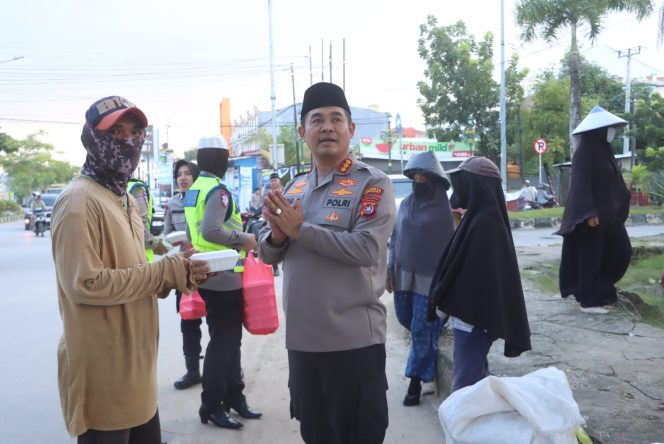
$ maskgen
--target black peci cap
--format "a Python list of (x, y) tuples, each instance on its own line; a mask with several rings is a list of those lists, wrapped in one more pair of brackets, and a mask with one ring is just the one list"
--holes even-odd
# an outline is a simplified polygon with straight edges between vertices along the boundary
[(350, 108), (346, 99), (344, 91), (338, 85), (327, 82), (319, 82), (309, 87), (305, 92), (301, 112), (301, 117), (303, 117), (310, 111), (317, 108), (331, 106), (337, 106), (342, 108), (351, 114)]

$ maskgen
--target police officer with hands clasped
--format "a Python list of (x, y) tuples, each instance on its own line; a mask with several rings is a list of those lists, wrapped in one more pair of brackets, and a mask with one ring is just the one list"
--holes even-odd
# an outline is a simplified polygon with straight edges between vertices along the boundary
[(385, 365), (386, 308), (379, 299), (385, 290), (387, 242), (395, 223), (395, 203), (390, 181), (382, 172), (357, 160), (348, 150), (355, 128), (344, 92), (337, 85), (322, 82), (312, 85), (305, 93), (301, 113), (300, 136), (311, 150), (315, 166), (310, 173), (297, 176), (282, 191), (269, 191), (264, 198), (264, 215), (270, 224), (261, 231), (259, 251), (266, 264), (284, 263), (283, 294), (289, 367), (289, 380), (291, 416), (299, 420), (302, 439), (308, 444), (370, 444), (383, 442), (388, 424)]

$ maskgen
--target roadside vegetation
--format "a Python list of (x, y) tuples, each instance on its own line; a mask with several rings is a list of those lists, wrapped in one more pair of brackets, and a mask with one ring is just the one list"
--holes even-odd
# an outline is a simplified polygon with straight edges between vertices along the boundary
[[(664, 293), (658, 284), (660, 274), (664, 266), (664, 244), (655, 244), (645, 241), (633, 241), (634, 252), (631, 265), (622, 280), (618, 282), (617, 287), (621, 292), (617, 306), (622, 310), (641, 321), (657, 327), (664, 328)], [(559, 293), (558, 280), (559, 264), (541, 264), (534, 266), (530, 266), (522, 270), (522, 277), (535, 283), (541, 291), (549, 293)]]
[[(529, 219), (552, 218), (562, 218), (564, 207), (558, 207), (554, 208), (531, 210), (516, 212), (508, 212), (508, 216), (510, 220)], [(630, 208), (630, 215), (643, 214), (664, 214), (664, 207), (660, 206), (635, 206)]]

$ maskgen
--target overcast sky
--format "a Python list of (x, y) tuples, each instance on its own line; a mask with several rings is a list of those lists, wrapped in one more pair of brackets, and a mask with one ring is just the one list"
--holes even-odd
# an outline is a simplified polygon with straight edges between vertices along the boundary
[[(0, 130), (18, 139), (41, 129), (48, 133), (42, 140), (54, 144), (62, 157), (79, 166), (85, 157), (79, 136), (85, 110), (93, 101), (107, 95), (122, 95), (136, 103), (160, 132), (160, 139), (180, 153), (196, 144), (200, 135), (218, 131), (219, 101), (224, 97), (231, 98), (231, 114), (235, 119), (254, 108), (270, 110), (268, 0), (190, 0), (186, 2), (169, 0), (117, 0), (105, 3), (82, 0), (5, 0), (0, 37)], [(423, 128), (423, 119), (418, 109), (416, 81), (423, 79), (424, 65), (416, 53), (419, 28), (429, 14), (437, 17), (440, 25), (448, 25), (462, 19), (478, 40), (487, 31), (494, 33), (497, 81), (500, 52), (500, 0), (467, 0), (460, 2), (433, 0), (390, 1), (382, 0), (338, 0), (334, 2), (272, 0), (273, 40), (275, 57), (277, 109), (293, 103), (290, 64), (294, 65), (296, 101), (300, 101), (310, 81), (309, 51), (311, 47), (313, 81), (330, 80), (329, 51), (332, 42), (332, 82), (343, 83), (343, 38), (346, 43), (346, 93), (352, 106), (378, 105), (382, 111), (401, 115), (402, 125)], [(642, 45), (641, 53), (633, 58), (632, 76), (664, 75), (664, 50), (656, 48), (657, 22), (655, 15), (640, 24), (628, 16), (610, 16), (595, 46), (581, 38), (582, 53), (617, 75), (625, 75), (625, 61), (613, 51)], [(567, 36), (551, 45), (541, 41), (522, 46), (514, 20), (514, 0), (505, 0), (505, 39), (507, 56), (518, 51), (521, 65), (535, 73), (557, 63), (570, 43)], [(17, 56), (23, 59), (4, 62)]]

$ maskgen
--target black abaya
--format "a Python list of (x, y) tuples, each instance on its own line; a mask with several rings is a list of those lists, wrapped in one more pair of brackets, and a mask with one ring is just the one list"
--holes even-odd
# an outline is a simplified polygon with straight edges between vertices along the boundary
[[(581, 134), (581, 141), (573, 157), (572, 164), (572, 180), (561, 227), (557, 234), (564, 236), (559, 280), (561, 294), (563, 298), (573, 295), (582, 307), (598, 307), (613, 303), (617, 299), (615, 285), (623, 276), (629, 265), (632, 252), (631, 246), (624, 224), (629, 212), (630, 195), (615, 161), (610, 145), (606, 140), (607, 127)], [(598, 217), (600, 224), (596, 227), (589, 227), (586, 222), (590, 217)]]

